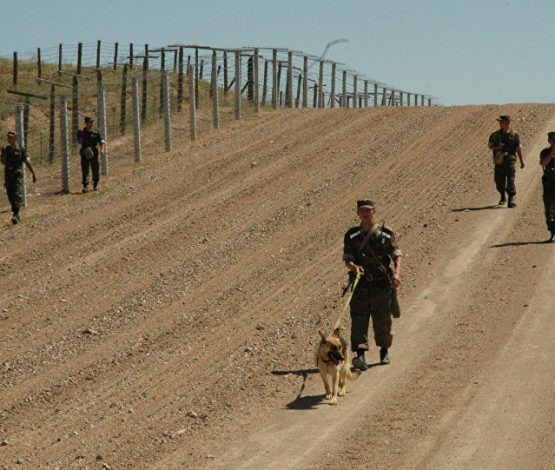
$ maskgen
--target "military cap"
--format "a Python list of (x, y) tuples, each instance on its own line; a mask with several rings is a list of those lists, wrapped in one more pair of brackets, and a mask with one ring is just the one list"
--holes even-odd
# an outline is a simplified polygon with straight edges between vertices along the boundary
[(508, 115), (501, 115), (497, 120), (497, 121), (502, 122), (510, 122), (511, 120), (510, 116)]
[(363, 208), (375, 209), (375, 205), (373, 201), (369, 199), (362, 199), (357, 201), (357, 211)]
[(92, 117), (88, 116), (86, 118), (85, 116), (84, 122), (86, 123), (90, 122), (94, 122), (94, 119)]
[(8, 131), (7, 136), (10, 137), (17, 137), (17, 136), (16, 132), (12, 131)]
[(551, 131), (553, 132), (548, 132), (547, 137), (548, 135), (548, 141), (551, 141), (555, 139), (555, 132)]

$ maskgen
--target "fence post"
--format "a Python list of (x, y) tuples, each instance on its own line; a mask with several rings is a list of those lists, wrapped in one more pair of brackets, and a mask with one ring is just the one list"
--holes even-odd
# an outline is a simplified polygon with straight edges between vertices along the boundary
[(355, 75), (353, 77), (353, 108), (357, 108), (359, 104), (358, 101), (358, 77), (359, 76)]
[(254, 61), (253, 56), (250, 56), (247, 61), (247, 81), (246, 85), (247, 89), (247, 97), (249, 101), (253, 101), (254, 99), (254, 77), (253, 79), (254, 71)]
[(298, 108), (300, 107), (301, 92), (302, 86), (303, 78), (302, 74), (299, 73), (297, 83), (297, 90), (295, 102), (295, 107)]
[[(16, 131), (20, 145), (26, 148), (28, 137), (25, 130), (24, 121), (24, 105), (18, 103), (15, 107), (15, 123)], [(23, 170), (23, 185), (22, 204), (23, 208), (27, 206), (26, 174), (25, 167)]]
[(281, 75), (283, 66), (282, 61), (278, 63), (277, 84), (276, 82), (277, 90), (278, 105), (280, 108), (283, 104), (283, 93), (280, 88), (281, 88)]
[(96, 68), (98, 69), (100, 68), (101, 58), (101, 40), (97, 40), (96, 57)]
[(387, 90), (384, 86), (384, 88), (382, 88), (382, 99), (381, 106), (386, 106), (387, 102)]
[(66, 194), (70, 192), (69, 181), (69, 148), (67, 126), (67, 98), (65, 95), (60, 97), (60, 134), (61, 156), (62, 185), (62, 192)]
[(140, 163), (142, 159), (141, 150), (141, 136), (139, 104), (138, 85), (138, 79), (133, 77), (132, 84), (132, 102), (133, 112), (134, 134), (134, 160), (136, 163)]
[(421, 106), (425, 106), (425, 96), (423, 95), (421, 95)]
[(195, 103), (197, 107), (199, 104), (199, 52), (198, 48), (195, 48), (195, 78), (194, 82), (195, 86)]
[(374, 90), (373, 94), (374, 100), (374, 107), (378, 106), (378, 84), (376, 83), (374, 83)]
[(363, 104), (365, 108), (368, 107), (368, 80), (365, 80), (364, 83), (364, 102)]
[[(37, 76), (38, 78), (42, 78), (41, 58), (41, 49), (39, 48), (37, 48)], [(39, 80), (39, 85), (43, 84), (40, 81)]]
[(144, 49), (143, 72), (142, 79), (142, 96), (141, 117), (142, 121), (146, 121), (147, 107), (147, 98), (148, 76), (149, 62), (148, 60), (149, 48), (148, 44), (144, 44)]
[(192, 141), (196, 139), (196, 111), (195, 88), (195, 78), (194, 65), (188, 65), (188, 80), (189, 98), (190, 120), (190, 133)]
[(432, 99), (430, 98), (428, 98), (428, 107), (431, 107), (432, 105)]
[(82, 42), (79, 42), (78, 45), (77, 67), (77, 74), (81, 74), (82, 64), (82, 46), (83, 46)]
[(212, 94), (213, 120), (213, 126), (215, 129), (219, 129), (219, 110), (218, 89), (217, 76), (218, 78), (217, 69), (217, 51), (213, 49), (212, 54), (211, 82)]
[(16, 87), (17, 87), (18, 74), (18, 61), (17, 52), (14, 51), (13, 54), (13, 86)]
[(178, 79), (177, 102), (177, 111), (180, 112), (182, 111), (183, 99), (183, 61), (183, 47), (179, 47), (178, 70)]
[(126, 108), (127, 90), (127, 86), (128, 66), (126, 63), (123, 68), (121, 88), (120, 99), (120, 135), (125, 135), (126, 131)]
[(25, 140), (25, 145), (27, 146), (29, 142), (29, 124), (30, 108), (31, 104), (29, 95), (24, 98), (23, 113), (23, 133)]
[(170, 152), (172, 145), (171, 120), (170, 108), (169, 91), (170, 93), (169, 85), (169, 81), (168, 72), (164, 70), (162, 73), (163, 87), (164, 94), (163, 96), (164, 118), (164, 124), (165, 148), (166, 152)]
[(278, 95), (278, 91), (277, 76), (278, 75), (277, 68), (277, 50), (273, 48), (272, 53), (272, 103), (273, 109), (277, 108)]
[(49, 125), (49, 144), (48, 159), (49, 163), (52, 163), (54, 159), (55, 141), (55, 85), (51, 85), (50, 94), (50, 102)]
[(303, 58), (303, 78), (302, 103), (302, 107), (306, 109), (308, 106), (308, 56), (305, 55)]
[(324, 108), (323, 82), (324, 64), (323, 60), (320, 60), (319, 65), (319, 71), (318, 92), (318, 108)]
[(262, 100), (262, 105), (266, 104), (267, 89), (268, 75), (268, 60), (264, 59), (264, 68), (263, 79)]
[(337, 65), (334, 61), (332, 64), (331, 83), (330, 102), (330, 106), (331, 108), (335, 108), (336, 94), (336, 67)]
[(160, 64), (160, 81), (159, 100), (160, 98), (159, 105), (159, 114), (161, 118), (164, 113), (164, 82), (165, 60), (165, 53), (164, 48), (160, 48), (160, 55), (161, 59)]
[(255, 112), (260, 112), (259, 85), (259, 48), (254, 48), (253, 64), (254, 94), (254, 108)]
[(313, 88), (313, 102), (312, 106), (313, 108), (317, 108), (318, 106), (318, 85), (315, 81)]
[(58, 72), (60, 72), (62, 71), (63, 63), (63, 47), (62, 43), (59, 44), (58, 53)]
[(177, 69), (178, 51), (179, 50), (174, 50), (173, 67), (173, 72), (176, 73)]
[(224, 71), (224, 96), (226, 96), (228, 92), (228, 61), (227, 52), (225, 49), (223, 53)]
[(133, 68), (134, 62), (134, 58), (133, 43), (130, 43), (129, 46), (129, 64), (130, 68)]
[(293, 52), (289, 50), (288, 54), (287, 73), (286, 99), (286, 106), (292, 109), (293, 105)]
[(72, 77), (72, 121), (71, 129), (72, 135), (69, 140), (73, 146), (77, 144), (77, 132), (79, 128), (79, 91), (77, 75)]
[(118, 69), (117, 68), (118, 52), (118, 46), (119, 46), (118, 42), (115, 42), (114, 60), (113, 69), (114, 70)]
[(347, 71), (343, 69), (342, 92), (342, 98), (341, 103), (342, 107), (348, 107), (347, 96)]
[(403, 98), (404, 93), (405, 92), (401, 91), (399, 93), (399, 106), (404, 106), (404, 96)]
[(108, 174), (108, 143), (106, 119), (105, 94), (105, 90), (102, 82), (100, 80), (97, 85), (98, 89), (98, 118), (99, 130), (102, 137), (106, 143), (105, 146), (105, 154), (101, 157), (100, 164), (101, 168), (101, 172), (104, 176)]
[(241, 119), (241, 51), (236, 49), (235, 54), (235, 119)]
[(409, 107), (410, 105), (410, 98), (411, 94), (412, 93), (408, 92), (406, 94), (407, 101), (406, 99), (406, 106)]

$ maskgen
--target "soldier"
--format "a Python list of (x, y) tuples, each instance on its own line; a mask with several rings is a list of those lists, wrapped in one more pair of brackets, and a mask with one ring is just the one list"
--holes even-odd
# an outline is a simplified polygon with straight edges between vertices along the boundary
[[(368, 369), (364, 353), (368, 350), (368, 332), (370, 316), (372, 319), (375, 343), (380, 349), (380, 363), (390, 364), (389, 349), (392, 343), (392, 316), (398, 318), (400, 314), (396, 291), (400, 284), (401, 258), (402, 254), (395, 242), (395, 236), (392, 230), (384, 225), (380, 225), (375, 222), (376, 211), (374, 202), (368, 199), (357, 200), (357, 215), (361, 221), (361, 225), (349, 229), (344, 236), (344, 246), (343, 259), (348, 269), (362, 275), (356, 287), (350, 304), (352, 324), (351, 329), (351, 348), (357, 354), (353, 361), (353, 366), (362, 370)], [(390, 269), (393, 261), (394, 270)]]
[(92, 117), (85, 117), (85, 127), (81, 130), (78, 131), (78, 140), (81, 146), (80, 152), (81, 160), (83, 193), (88, 192), (89, 172), (89, 166), (92, 170), (93, 190), (97, 190), (100, 177), (99, 172), (99, 152), (96, 145), (100, 145), (100, 153), (103, 157), (105, 154), (105, 142), (99, 133), (92, 131), (92, 126), (94, 121)]
[(501, 197), (498, 205), (503, 205), (507, 202), (506, 193), (508, 197), (508, 207), (512, 208), (516, 207), (515, 198), (516, 194), (515, 181), (515, 166), (517, 155), (520, 161), (520, 169), (524, 168), (521, 145), (519, 135), (510, 128), (511, 118), (507, 115), (502, 115), (497, 120), (501, 128), (490, 135), (488, 144), (489, 148), (493, 151), (493, 155), (495, 167), (494, 172), (494, 180)]
[(7, 133), (8, 146), (2, 148), (0, 160), (4, 166), (5, 180), (5, 187), (8, 199), (10, 203), (12, 212), (12, 217), (11, 221), (14, 225), (20, 222), (20, 209), (23, 203), (24, 164), (28, 168), (32, 175), (32, 180), (34, 184), (37, 179), (34, 171), (27, 154), (25, 148), (17, 144), (17, 134), (11, 131)]
[(548, 143), (551, 145), (540, 152), (540, 162), (543, 168), (542, 184), (543, 186), (543, 198), (545, 209), (545, 215), (547, 227), (550, 232), (550, 236), (547, 241), (552, 243), (555, 242), (555, 132), (548, 132)]

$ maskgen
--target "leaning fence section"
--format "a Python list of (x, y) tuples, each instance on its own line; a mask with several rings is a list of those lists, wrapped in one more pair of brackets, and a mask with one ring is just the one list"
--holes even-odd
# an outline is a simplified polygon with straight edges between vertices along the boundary
[[(343, 64), (301, 52), (279, 48), (261, 47), (228, 48), (186, 44), (172, 44), (161, 47), (145, 44), (96, 43), (61, 44), (53, 47), (13, 53), (12, 57), (0, 58), (0, 119), (10, 124), (17, 122), (21, 137), (32, 156), (50, 163), (61, 161), (59, 185), (61, 193), (70, 191), (69, 157), (77, 153), (77, 133), (86, 115), (94, 117), (98, 128), (108, 143), (108, 152), (101, 160), (101, 170), (105, 175), (125, 157), (139, 163), (145, 155), (168, 151), (206, 132), (265, 110), (281, 108), (356, 108), (386, 106), (438, 106), (437, 98), (416, 91), (402, 90), (378, 81), (356, 71)], [(147, 128), (160, 138), (141, 139)]]

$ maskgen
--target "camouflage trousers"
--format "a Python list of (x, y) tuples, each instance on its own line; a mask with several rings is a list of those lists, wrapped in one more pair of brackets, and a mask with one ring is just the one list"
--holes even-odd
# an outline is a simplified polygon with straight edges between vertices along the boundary
[(497, 191), (504, 196), (506, 192), (509, 197), (513, 197), (516, 195), (515, 178), (516, 171), (515, 170), (515, 165), (514, 161), (509, 163), (504, 163), (499, 165), (495, 165), (494, 174), (494, 179)]
[(350, 303), (350, 310), (352, 323), (351, 328), (351, 347), (354, 352), (359, 349), (364, 350), (369, 350), (368, 339), (368, 334), (370, 319), (371, 317), (375, 344), (380, 347), (390, 348), (393, 338), (391, 333), (392, 321), (392, 317), (395, 307), (393, 304), (393, 291), (388, 282), (378, 286), (361, 283), (356, 288)]
[(7, 196), (10, 203), (12, 212), (14, 215), (19, 213), (20, 209), (23, 204), (23, 195), (24, 191), (23, 182), (23, 176), (10, 177), (5, 179), (5, 187)]
[(544, 184), (543, 191), (543, 198), (545, 213), (546, 224), (549, 231), (554, 232), (555, 230), (555, 187), (548, 187)]
[(93, 149), (95, 155), (92, 159), (88, 159), (83, 155), (81, 155), (82, 182), (83, 187), (87, 187), (89, 182), (89, 167), (92, 172), (92, 177), (93, 185), (97, 185), (99, 181), (100, 177), (99, 153), (97, 148)]

